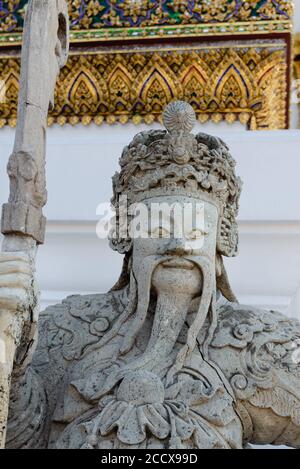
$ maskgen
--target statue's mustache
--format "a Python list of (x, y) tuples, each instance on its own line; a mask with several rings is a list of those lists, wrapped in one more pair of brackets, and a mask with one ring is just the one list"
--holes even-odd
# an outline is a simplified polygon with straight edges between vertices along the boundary
[(167, 246), (161, 247), (159, 247), (157, 251), (157, 255), (164, 256), (189, 256), (195, 254), (195, 255), (198, 253), (193, 253), (193, 252), (192, 248), (191, 248), (186, 245), (179, 245), (175, 243), (173, 245), (172, 243)]

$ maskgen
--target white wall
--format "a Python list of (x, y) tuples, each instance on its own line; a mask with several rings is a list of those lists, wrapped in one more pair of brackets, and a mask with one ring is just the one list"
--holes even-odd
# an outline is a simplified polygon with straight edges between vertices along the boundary
[(298, 32), (300, 32), (300, 0), (294, 0), (295, 9), (294, 22), (295, 30)]
[[(100, 202), (109, 201), (111, 194), (111, 177), (118, 167), (118, 159), (123, 148), (142, 127), (137, 128), (131, 124), (124, 126), (81, 127), (52, 127), (48, 133), (47, 176), (48, 181), (49, 201), (45, 212), (48, 218), (46, 244), (39, 250), (38, 275), (44, 305), (55, 302), (70, 293), (83, 292), (103, 292), (110, 288), (119, 275), (122, 257), (109, 249), (106, 241), (96, 238), (96, 207)], [(240, 256), (226, 261), (234, 289), (241, 301), (282, 309), (286, 308), (300, 283), (300, 185), (299, 181), (300, 165), (300, 131), (248, 132), (238, 125), (233, 126), (208, 124), (197, 128), (218, 135), (227, 141), (237, 162), (237, 171), (244, 181), (239, 220), (240, 226)], [(6, 128), (0, 131), (0, 204), (7, 199), (8, 185), (5, 168), (13, 143), (13, 130)]]
[[(291, 106), (291, 122), (290, 126), (294, 129), (298, 128), (299, 120), (299, 114), (298, 107), (297, 103), (292, 103)], [(300, 34), (300, 0), (294, 0), (295, 9), (294, 24), (294, 32)], [(296, 82), (293, 88), (293, 89), (293, 90), (297, 90)]]

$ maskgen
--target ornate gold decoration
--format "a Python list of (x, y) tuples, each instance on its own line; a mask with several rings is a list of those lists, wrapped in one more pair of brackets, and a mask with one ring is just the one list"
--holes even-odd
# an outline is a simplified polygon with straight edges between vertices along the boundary
[[(49, 117), (49, 123), (71, 124), (96, 122), (96, 124), (120, 122), (124, 124), (130, 120), (136, 124), (143, 122), (150, 124), (156, 120), (160, 120), (163, 107), (174, 99), (185, 99), (192, 104), (200, 121), (205, 122), (210, 119), (216, 123), (225, 120), (230, 124), (238, 120), (252, 129), (287, 129), (289, 120), (290, 74), (291, 54), (290, 49), (293, 7), (293, 1), (287, 0), (68, 0), (71, 26), (71, 54), (68, 64), (62, 72), (56, 90), (56, 104)], [(19, 69), (19, 47), (21, 40), (24, 14), (27, 0), (2, 0), (0, 6), (0, 67), (0, 125), (15, 126), (16, 118)], [(217, 36), (219, 42), (213, 42)]]
[[(122, 40), (139, 38), (197, 36), (212, 34), (217, 35), (255, 33), (264, 33), (290, 31), (292, 27), (293, 5), (292, 0), (196, 0), (68, 0), (71, 26), (71, 40), (76, 42), (91, 41)], [(0, 43), (5, 44), (20, 43), (26, 5), (28, 0), (2, 0), (0, 4)]]
[[(56, 90), (55, 107), (50, 113), (49, 124), (56, 122), (60, 124), (69, 123), (73, 125), (80, 122), (86, 125), (93, 121), (99, 125), (105, 121), (110, 124), (120, 122), (124, 124), (130, 120), (137, 124), (143, 121), (149, 124), (156, 120), (160, 120), (162, 111), (166, 104), (175, 99), (181, 99), (190, 102), (194, 108), (200, 122), (205, 122), (210, 119), (215, 123), (225, 119), (229, 124), (237, 120), (253, 129), (281, 129), (286, 127), (286, 112), (285, 107), (287, 91), (286, 74), (286, 52), (284, 42), (279, 42), (275, 45), (261, 44), (255, 48), (246, 44), (233, 48), (224, 47), (207, 49), (199, 47), (187, 50), (168, 50), (115, 53), (72, 54), (67, 65), (62, 71)], [(18, 58), (2, 58), (0, 62), (3, 77), (6, 87), (6, 99), (0, 106), (0, 125), (14, 125), (16, 121), (18, 83), (20, 63)]]

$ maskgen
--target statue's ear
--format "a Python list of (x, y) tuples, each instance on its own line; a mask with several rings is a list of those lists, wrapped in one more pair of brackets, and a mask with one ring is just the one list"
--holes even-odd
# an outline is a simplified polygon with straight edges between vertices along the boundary
[(238, 303), (238, 301), (231, 287), (226, 270), (224, 265), (223, 258), (221, 254), (217, 252), (216, 255), (216, 284), (217, 288), (225, 298), (229, 301), (234, 303)]
[(238, 228), (234, 213), (227, 210), (225, 215), (222, 215), (219, 220), (218, 231), (217, 243), (217, 247), (218, 251), (227, 257), (233, 257), (237, 256), (238, 252), (238, 245), (239, 241)]

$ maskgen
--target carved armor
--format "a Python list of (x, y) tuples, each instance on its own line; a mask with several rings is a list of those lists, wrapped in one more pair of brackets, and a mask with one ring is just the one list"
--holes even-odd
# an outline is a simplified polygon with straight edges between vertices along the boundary
[[(291, 357), (300, 338), (300, 323), (275, 312), (268, 312), (228, 302), (221, 296), (217, 303), (218, 321), (209, 349), (209, 360), (204, 359), (202, 347), (208, 320), (199, 334), (196, 347), (170, 388), (165, 390), (163, 380), (152, 373), (129, 376), (129, 381), (105, 396), (97, 396), (103, 382), (112, 371), (143, 353), (151, 328), (151, 317), (147, 320), (139, 334), (132, 349), (124, 358), (117, 353), (127, 325), (123, 324), (115, 337), (106, 343), (102, 340), (109, 332), (128, 303), (128, 288), (105, 295), (75, 296), (66, 299), (62, 304), (48, 308), (40, 317), (39, 345), (31, 365), (22, 377), (16, 376), (14, 380), (7, 443), (8, 448), (54, 447), (63, 448), (93, 447), (98, 448), (216, 448), (240, 448), (251, 442), (259, 444), (272, 443), (300, 447), (300, 378), (299, 367)], [(185, 323), (178, 338), (174, 352), (184, 343), (188, 327)], [(187, 317), (189, 322), (195, 313), (195, 299)], [(132, 381), (136, 384), (129, 390)]]

